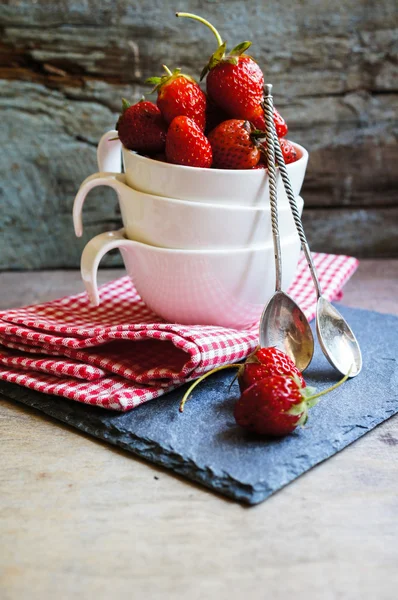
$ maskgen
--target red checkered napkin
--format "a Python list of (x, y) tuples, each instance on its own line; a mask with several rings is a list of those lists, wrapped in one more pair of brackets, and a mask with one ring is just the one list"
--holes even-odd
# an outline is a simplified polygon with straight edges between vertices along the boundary
[[(119, 411), (129, 410), (170, 390), (220, 365), (236, 362), (245, 358), (257, 346), (258, 336), (257, 328), (243, 331), (211, 326), (188, 326), (166, 323), (146, 307), (127, 276), (101, 287), (101, 306), (91, 307), (85, 292), (44, 304), (0, 312), (0, 378), (41, 392), (65, 397), (77, 401)], [(314, 253), (314, 259), (324, 294), (329, 300), (340, 299), (342, 287), (356, 269), (358, 261), (351, 257)], [(289, 291), (311, 320), (315, 314), (316, 296), (305, 259), (301, 256), (295, 280)]]

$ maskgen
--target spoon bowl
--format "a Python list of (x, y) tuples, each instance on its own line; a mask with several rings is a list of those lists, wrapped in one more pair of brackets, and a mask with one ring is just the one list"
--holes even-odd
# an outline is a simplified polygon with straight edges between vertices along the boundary
[(355, 336), (344, 318), (332, 304), (322, 296), (320, 296), (317, 303), (317, 313), (316, 324), (318, 339), (324, 354), (332, 366), (342, 374), (345, 375), (349, 372), (349, 377), (355, 377), (361, 371), (362, 365), (362, 358), (360, 348)]
[(314, 349), (314, 342), (312, 332), (308, 322), (303, 312), (290, 296), (282, 291), (277, 291), (268, 303), (265, 308), (260, 321), (259, 336), (260, 347), (267, 347), (274, 346), (289, 356), (293, 361), (298, 369), (302, 371), (306, 369), (312, 360)]

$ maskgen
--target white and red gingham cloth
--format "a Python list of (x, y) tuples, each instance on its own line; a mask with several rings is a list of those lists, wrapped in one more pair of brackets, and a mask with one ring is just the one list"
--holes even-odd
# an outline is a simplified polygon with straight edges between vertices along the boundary
[[(146, 307), (127, 276), (105, 285), (101, 288), (101, 306), (90, 307), (87, 295), (83, 293), (44, 304), (25, 307), (0, 312), (0, 379), (48, 394), (62, 396), (76, 401), (119, 411), (126, 411), (156, 397), (220, 365), (236, 362), (245, 358), (257, 346), (258, 336), (257, 328), (241, 331), (211, 326), (189, 326), (166, 323)], [(314, 259), (324, 294), (330, 300), (340, 299), (342, 287), (356, 269), (358, 261), (351, 257), (314, 253)], [(315, 314), (316, 296), (307, 265), (302, 255), (299, 263), (295, 280), (289, 291), (311, 320)]]

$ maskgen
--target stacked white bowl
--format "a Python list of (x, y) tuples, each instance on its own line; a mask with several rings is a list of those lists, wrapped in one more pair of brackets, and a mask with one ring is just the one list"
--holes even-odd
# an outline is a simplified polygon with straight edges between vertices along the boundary
[[(118, 195), (124, 227), (121, 231), (103, 233), (90, 240), (83, 251), (81, 265), (82, 277), (92, 303), (98, 305), (100, 301), (96, 282), (98, 265), (105, 253), (114, 248), (120, 249), (128, 272), (143, 301), (159, 316), (172, 323), (225, 326), (240, 329), (249, 327), (256, 323), (265, 304), (273, 294), (275, 283), (274, 251), (271, 228), (267, 171), (263, 169), (241, 170), (201, 169), (170, 164), (139, 155), (121, 146), (116, 131), (104, 135), (98, 147), (99, 172), (89, 177), (83, 182), (75, 199), (73, 214), (76, 236), (82, 236), (82, 208), (87, 193), (96, 186), (111, 186)], [(293, 279), (299, 256), (300, 244), (281, 179), (278, 173), (278, 201), (284, 289), (288, 288)], [(308, 152), (295, 143), (300, 159), (286, 167), (301, 211), (304, 203), (299, 196), (308, 160)], [(121, 154), (125, 172), (120, 174)]]

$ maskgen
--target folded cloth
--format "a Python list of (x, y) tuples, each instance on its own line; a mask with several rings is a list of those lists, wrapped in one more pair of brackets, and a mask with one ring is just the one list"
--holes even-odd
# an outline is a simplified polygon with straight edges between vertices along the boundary
[[(101, 286), (101, 306), (90, 307), (87, 295), (83, 293), (43, 304), (8, 310), (0, 312), (0, 379), (27, 387), (41, 392), (65, 397), (76, 401), (119, 411), (129, 410), (211, 370), (218, 366), (243, 360), (258, 344), (258, 327), (242, 331), (213, 326), (183, 325), (166, 323), (150, 310), (141, 299), (128, 276)], [(353, 257), (313, 253), (314, 260), (325, 297), (331, 300), (340, 299), (342, 287), (356, 269), (358, 261)], [(300, 305), (309, 320), (315, 316), (316, 294), (305, 259), (301, 256), (295, 279), (288, 292)]]

